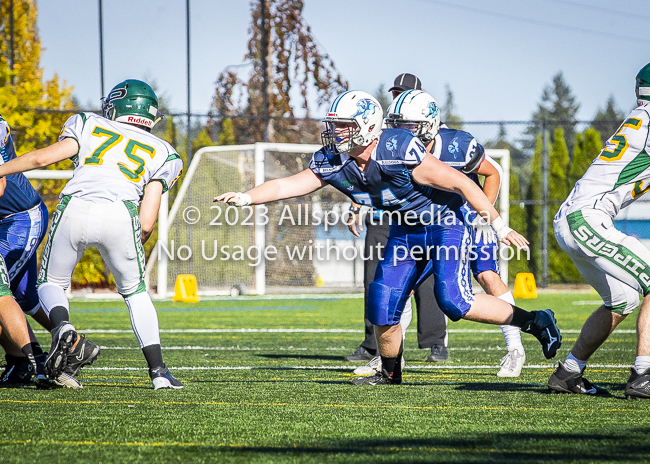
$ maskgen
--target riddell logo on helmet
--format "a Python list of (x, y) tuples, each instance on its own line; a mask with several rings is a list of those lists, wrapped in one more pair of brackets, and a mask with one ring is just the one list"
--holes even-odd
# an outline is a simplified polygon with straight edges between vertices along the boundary
[(152, 127), (154, 123), (153, 122), (152, 120), (145, 118), (140, 117), (128, 116), (127, 120), (125, 121), (128, 123), (142, 125), (148, 127)]

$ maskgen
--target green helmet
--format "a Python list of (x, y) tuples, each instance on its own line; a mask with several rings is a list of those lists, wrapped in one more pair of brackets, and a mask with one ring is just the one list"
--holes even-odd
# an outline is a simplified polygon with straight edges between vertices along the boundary
[[(650, 101), (650, 62), (640, 70), (636, 77), (636, 95), (638, 101)], [(641, 103), (638, 104), (641, 105)]]
[(144, 82), (138, 80), (130, 79), (115, 86), (110, 92), (108, 97), (102, 98), (102, 106), (103, 116), (110, 120), (139, 125), (148, 128), (152, 128), (164, 115), (158, 111), (158, 99), (151, 87)]

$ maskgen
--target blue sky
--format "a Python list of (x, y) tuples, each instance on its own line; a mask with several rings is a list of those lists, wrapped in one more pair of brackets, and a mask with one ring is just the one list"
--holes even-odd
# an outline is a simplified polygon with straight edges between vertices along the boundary
[[(645, 32), (650, 21), (650, 10), (639, 8), (644, 2), (591, 0), (393, 0), (305, 0), (304, 15), (321, 47), (327, 51), (352, 88), (374, 92), (382, 82), (388, 87), (400, 72), (412, 72), (420, 77), (426, 90), (443, 104), (445, 83), (451, 86), (459, 115), (466, 120), (527, 120), (535, 109), (545, 85), (561, 70), (581, 105), (578, 117), (589, 120), (612, 94), (620, 108), (627, 112), (634, 104), (634, 78), (639, 69), (650, 61), (650, 36)], [(104, 42), (106, 90), (126, 78), (153, 77), (174, 110), (182, 111), (186, 108), (185, 0), (104, 0)], [(97, 1), (87, 0), (39, 1), (38, 25), (44, 50), (41, 61), (47, 78), (56, 72), (71, 85), (83, 106), (100, 98)], [(225, 67), (242, 63), (246, 48), (250, 15), (249, 0), (191, 0), (192, 112), (207, 112), (213, 96), (215, 78)]]

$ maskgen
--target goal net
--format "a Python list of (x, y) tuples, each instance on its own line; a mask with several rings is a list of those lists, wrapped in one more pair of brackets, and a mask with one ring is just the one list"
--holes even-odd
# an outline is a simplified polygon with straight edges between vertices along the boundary
[[(204, 147), (195, 154), (169, 213), (165, 194), (159, 218), (159, 238), (147, 265), (147, 284), (162, 297), (167, 296), (179, 274), (195, 274), (200, 294), (254, 293), (258, 294), (301, 292), (313, 290), (339, 290), (363, 286), (363, 235), (358, 239), (350, 233), (341, 216), (349, 212), (350, 200), (330, 186), (306, 196), (261, 206), (240, 208), (213, 202), (213, 196), (230, 191), (243, 192), (268, 180), (290, 176), (307, 168), (313, 153), (320, 149), (321, 145), (268, 143), (257, 143), (250, 145)], [(509, 150), (486, 150), (487, 154), (498, 160), (504, 169), (500, 210), (506, 222), (508, 217)], [(501, 262), (502, 275), (507, 277), (507, 262)]]

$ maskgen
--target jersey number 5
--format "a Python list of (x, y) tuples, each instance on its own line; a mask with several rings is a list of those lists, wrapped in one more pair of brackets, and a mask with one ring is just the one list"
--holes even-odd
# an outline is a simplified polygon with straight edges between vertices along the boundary
[(615, 135), (611, 137), (610, 141), (607, 142), (617, 146), (612, 150), (610, 150), (606, 147), (601, 153), (599, 157), (601, 160), (608, 161), (615, 161), (622, 158), (629, 145), (625, 136), (626, 135), (621, 134), (625, 127), (637, 130), (642, 126), (642, 120), (635, 118), (628, 118)]
[[(117, 163), (120, 171), (130, 180), (134, 182), (139, 182), (144, 172), (145, 160), (135, 154), (138, 149), (147, 153), (152, 159), (155, 155), (155, 148), (137, 141), (131, 139), (130, 138), (124, 151), (128, 159), (137, 164), (135, 171), (131, 169), (121, 162)], [(102, 143), (93, 153), (90, 157), (85, 158), (84, 165), (102, 165), (103, 161), (103, 157), (109, 150), (122, 141), (123, 136), (114, 132), (96, 126), (92, 133), (93, 136), (102, 137), (107, 137), (107, 140)]]

